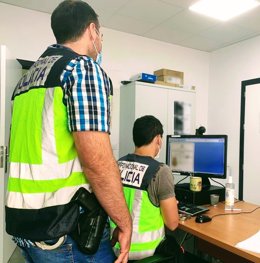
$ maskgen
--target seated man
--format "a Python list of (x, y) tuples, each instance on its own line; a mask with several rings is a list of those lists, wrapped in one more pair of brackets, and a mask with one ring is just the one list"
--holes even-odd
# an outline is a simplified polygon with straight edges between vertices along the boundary
[[(119, 159), (118, 163), (121, 175), (121, 179), (123, 184), (126, 201), (132, 217), (133, 225), (133, 231), (129, 256), (129, 260), (135, 260), (145, 258), (153, 255), (157, 247), (165, 236), (165, 225), (168, 229), (173, 230), (177, 228), (179, 219), (177, 204), (174, 191), (174, 180), (171, 171), (168, 166), (157, 161), (155, 159), (159, 154), (162, 144), (163, 127), (159, 120), (152, 116), (143, 116), (135, 121), (133, 129), (133, 138), (135, 146), (135, 150), (133, 154), (129, 154)], [(119, 253), (119, 249), (118, 242), (114, 249), (117, 256)], [(115, 225), (111, 223), (112, 231)]]

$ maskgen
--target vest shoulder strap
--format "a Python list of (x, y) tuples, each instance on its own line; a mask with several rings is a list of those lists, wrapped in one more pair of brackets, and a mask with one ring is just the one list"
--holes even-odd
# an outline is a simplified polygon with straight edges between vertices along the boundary
[(40, 58), (44, 58), (44, 57), (57, 55), (62, 57), (56, 61), (54, 66), (48, 76), (45, 83), (45, 87), (50, 87), (61, 86), (60, 77), (61, 74), (67, 65), (71, 60), (81, 56), (73, 51), (67, 48), (55, 48), (49, 47), (41, 56)]
[(40, 87), (49, 88), (58, 87), (56, 86), (62, 87), (60, 77), (63, 71), (72, 59), (80, 58), (83, 57), (78, 54), (67, 48), (60, 48), (48, 47), (47, 49), (40, 57), (31, 67), (27, 73), (21, 78), (16, 87), (14, 91), (12, 97), (13, 101), (15, 97), (32, 89)]

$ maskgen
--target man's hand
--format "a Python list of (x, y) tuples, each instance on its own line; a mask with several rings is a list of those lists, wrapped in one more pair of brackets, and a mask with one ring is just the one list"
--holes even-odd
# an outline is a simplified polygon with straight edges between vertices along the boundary
[(125, 230), (127, 231), (121, 231), (118, 227), (114, 230), (111, 241), (111, 245), (113, 246), (117, 243), (115, 242), (119, 242), (120, 246), (120, 255), (119, 253), (117, 260), (116, 259), (115, 263), (127, 263), (129, 254), (131, 240), (132, 228), (128, 229)]

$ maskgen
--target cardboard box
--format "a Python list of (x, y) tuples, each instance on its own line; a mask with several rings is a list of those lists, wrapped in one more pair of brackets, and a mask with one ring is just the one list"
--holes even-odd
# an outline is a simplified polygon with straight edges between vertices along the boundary
[(183, 85), (184, 83), (184, 73), (179, 71), (172, 70), (166, 69), (162, 69), (154, 71), (154, 75), (156, 75), (158, 80), (173, 84)]
[(173, 76), (158, 76), (157, 79), (164, 82), (172, 84), (181, 85), (183, 84), (181, 79)]
[(181, 88), (184, 86), (177, 84), (164, 82), (164, 81), (157, 80), (155, 83), (155, 84), (168, 86), (177, 88)]

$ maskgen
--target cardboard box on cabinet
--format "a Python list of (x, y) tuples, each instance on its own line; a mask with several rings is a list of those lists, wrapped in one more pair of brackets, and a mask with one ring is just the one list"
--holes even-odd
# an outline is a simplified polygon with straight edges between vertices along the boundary
[(154, 75), (158, 76), (157, 77), (157, 80), (161, 82), (161, 81), (169, 84), (173, 84), (175, 87), (182, 86), (183, 86), (184, 82), (184, 74), (183, 72), (167, 69), (162, 69), (154, 71)]

